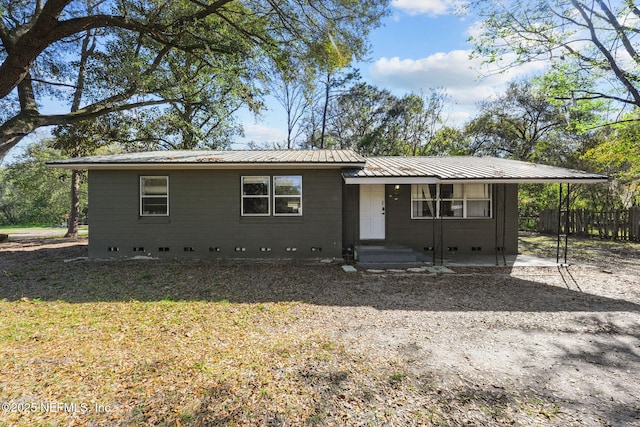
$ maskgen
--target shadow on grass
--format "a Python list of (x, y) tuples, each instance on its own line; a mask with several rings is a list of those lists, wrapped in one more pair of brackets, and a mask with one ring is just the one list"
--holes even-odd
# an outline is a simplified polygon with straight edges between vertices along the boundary
[[(435, 311), (510, 311), (543, 312), (568, 311), (603, 312), (620, 311), (639, 312), (640, 305), (630, 301), (591, 294), (567, 288), (560, 273), (553, 269), (545, 270), (545, 281), (526, 280), (510, 276), (507, 269), (471, 269), (472, 274), (432, 276), (418, 275), (374, 275), (345, 273), (337, 264), (324, 265), (319, 263), (267, 261), (178, 261), (164, 260), (88, 261), (62, 262), (66, 259), (86, 256), (86, 245), (80, 244), (57, 248), (46, 248), (29, 252), (0, 251), (0, 298), (13, 301), (25, 298), (48, 301), (59, 300), (73, 303), (129, 301), (227, 301), (231, 303), (254, 303), (299, 301), (319, 305), (342, 306), (368, 306), (383, 310), (393, 309)], [(549, 275), (556, 275), (554, 284), (547, 284)]]

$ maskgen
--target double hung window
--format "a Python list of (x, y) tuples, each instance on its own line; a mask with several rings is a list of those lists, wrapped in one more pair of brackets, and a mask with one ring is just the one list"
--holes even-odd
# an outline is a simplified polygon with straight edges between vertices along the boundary
[(412, 218), (432, 218), (436, 215), (437, 195), (437, 184), (416, 184), (412, 186)]
[(168, 176), (140, 176), (140, 216), (169, 216), (169, 180)]
[(274, 200), (274, 215), (291, 216), (297, 216), (302, 214), (302, 176), (273, 176)]
[(440, 184), (440, 198), (439, 213), (440, 217), (456, 217), (460, 218), (464, 217), (464, 188), (463, 184)]
[(491, 217), (491, 188), (490, 184), (465, 184), (466, 208), (466, 218), (487, 218)]
[(242, 215), (249, 216), (268, 216), (270, 213), (270, 176), (242, 176)]

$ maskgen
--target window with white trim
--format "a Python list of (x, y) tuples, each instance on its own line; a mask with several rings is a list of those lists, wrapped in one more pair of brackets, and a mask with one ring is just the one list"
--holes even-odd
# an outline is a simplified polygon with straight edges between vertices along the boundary
[(436, 184), (413, 184), (411, 193), (412, 211), (412, 218), (433, 218), (436, 212), (436, 208), (437, 188)]
[(466, 184), (464, 189), (466, 205), (465, 206), (465, 218), (491, 218), (491, 184)]
[(242, 189), (242, 216), (266, 216), (270, 215), (270, 176), (243, 176), (241, 185)]
[(456, 217), (460, 218), (464, 217), (464, 189), (463, 184), (440, 184), (439, 193), (440, 198), (439, 209), (439, 213), (440, 217)]
[(448, 184), (412, 184), (411, 191), (411, 218), (416, 219), (445, 218), (491, 218), (491, 184)]
[(169, 176), (140, 176), (140, 216), (169, 216)]
[(273, 176), (273, 183), (274, 211), (274, 216), (298, 216), (302, 215), (302, 176)]

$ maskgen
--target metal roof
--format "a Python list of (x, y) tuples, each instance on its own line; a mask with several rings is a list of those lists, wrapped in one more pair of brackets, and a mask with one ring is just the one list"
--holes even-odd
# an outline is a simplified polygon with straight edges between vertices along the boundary
[(79, 169), (95, 169), (168, 168), (219, 168), (243, 166), (248, 167), (265, 166), (269, 167), (280, 166), (348, 167), (362, 167), (365, 163), (365, 159), (353, 150), (237, 150), (233, 151), (193, 150), (177, 150), (173, 151), (159, 151), (106, 155), (75, 158), (53, 161), (47, 163), (55, 167)]
[(352, 150), (233, 150), (225, 151), (203, 150), (175, 150), (117, 154), (74, 158), (49, 162), (49, 166), (72, 169), (161, 169), (264, 168), (344, 168), (343, 175), (347, 184), (370, 183), (386, 183), (390, 184), (468, 181), (485, 182), (602, 182), (607, 180), (606, 176), (569, 169), (500, 158), (463, 156), (439, 157), (373, 157), (365, 158)]
[(349, 184), (373, 182), (395, 184), (413, 182), (432, 183), (444, 181), (452, 182), (459, 181), (480, 181), (500, 183), (505, 182), (601, 182), (607, 180), (607, 176), (595, 174), (564, 168), (493, 157), (450, 156), (452, 157), (368, 157), (364, 168), (351, 170), (344, 173), (345, 181)]

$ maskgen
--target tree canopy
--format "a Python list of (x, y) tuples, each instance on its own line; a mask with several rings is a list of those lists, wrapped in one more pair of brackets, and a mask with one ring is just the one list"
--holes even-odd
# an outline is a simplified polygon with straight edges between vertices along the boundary
[[(178, 76), (175, 66), (180, 63), (207, 68), (197, 76), (214, 76), (208, 88), (216, 88), (222, 81), (222, 88), (232, 87), (234, 99), (254, 103), (262, 95), (255, 82), (261, 78), (266, 64), (280, 66), (299, 58), (324, 64), (328, 59), (319, 57), (319, 46), (335, 45), (349, 46), (350, 57), (361, 58), (367, 50), (366, 36), (386, 12), (387, 1), (368, 0), (356, 2), (349, 0), (268, 0), (259, 2), (246, 0), (173, 1), (149, 0), (0, 0), (0, 159), (24, 137), (39, 127), (69, 124), (116, 112), (157, 105), (196, 105), (208, 99), (210, 92), (200, 100), (192, 91), (178, 90), (187, 79), (194, 78), (187, 72)], [(79, 109), (44, 114), (40, 111), (44, 100), (50, 98), (61, 104), (69, 103), (75, 86), (77, 69), (74, 65), (78, 59), (83, 35), (88, 31), (96, 31), (97, 48), (88, 65), (87, 96)], [(182, 109), (174, 113), (194, 117), (200, 113)]]
[[(50, 147), (50, 140), (44, 140), (30, 144), (22, 154), (9, 166), (0, 168), (0, 224), (60, 224), (64, 222), (65, 216), (69, 211), (69, 184), (71, 177), (71, 171), (49, 168), (45, 166), (46, 161), (57, 160), (65, 157), (61, 151)], [(85, 212), (87, 208), (86, 193), (86, 183), (82, 183), (80, 191), (82, 193), (80, 210)]]
[(562, 111), (551, 103), (538, 91), (530, 81), (513, 81), (509, 85), (505, 93), (494, 98), (483, 101), (479, 104), (479, 114), (466, 125), (466, 132), (473, 140), (471, 151), (476, 154), (500, 156), (521, 160), (563, 164), (566, 162), (566, 153), (576, 147), (571, 138), (573, 134), (568, 131), (569, 124)]
[[(348, 148), (353, 149), (364, 155), (418, 155), (433, 154), (430, 145), (434, 139), (436, 133), (442, 125), (441, 116), (445, 95), (441, 90), (432, 90), (429, 94), (409, 93), (399, 97), (385, 89), (381, 89), (366, 83), (356, 82), (353, 86), (344, 90), (331, 99), (326, 112), (326, 147)], [(311, 146), (315, 135), (310, 132), (307, 137)]]
[(620, 121), (623, 111), (640, 107), (640, 60), (638, 40), (640, 9), (630, 0), (619, 1), (597, 0), (554, 0), (532, 1), (511, 0), (496, 2), (473, 0), (470, 5), (483, 20), (482, 32), (472, 38), (476, 53), (492, 62), (501, 62), (505, 68), (534, 61), (549, 61), (554, 86), (549, 94), (570, 104), (584, 101), (605, 100), (617, 105), (608, 121)]

